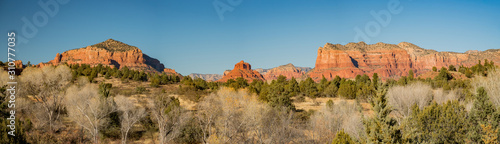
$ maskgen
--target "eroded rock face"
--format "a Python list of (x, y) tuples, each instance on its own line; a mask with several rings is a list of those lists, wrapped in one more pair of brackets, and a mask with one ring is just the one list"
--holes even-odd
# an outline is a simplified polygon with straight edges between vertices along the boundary
[(222, 79), (218, 80), (220, 82), (225, 82), (230, 79), (235, 79), (239, 77), (242, 77), (250, 82), (251, 82), (255, 79), (265, 80), (264, 79), (264, 78), (260, 73), (256, 71), (251, 69), (251, 65), (250, 64), (245, 62), (243, 60), (236, 64), (235, 63), (234, 69), (226, 73), (225, 71)]
[(321, 79), (323, 75), (326, 79), (331, 79), (338, 75), (347, 78), (353, 78), (357, 75), (366, 74), (370, 76), (374, 73), (378, 73), (379, 77), (383, 79), (392, 78), (396, 78), (407, 75), (409, 70), (413, 70), (417, 76), (426, 72), (431, 71), (434, 66), (438, 68), (454, 65), (457, 67), (461, 65), (470, 66), (477, 64), (479, 60), (487, 59), (493, 61), (497, 64), (500, 62), (500, 50), (474, 51), (469, 51), (465, 53), (445, 52), (439, 52), (421, 48), (411, 43), (403, 42), (396, 45), (390, 44), (380, 43), (369, 45), (363, 42), (351, 43), (344, 45), (327, 43), (325, 46), (319, 48), (315, 68), (308, 73), (307, 75), (316, 80)]
[(274, 80), (278, 78), (278, 76), (282, 75), (286, 77), (288, 78), (286, 79), (291, 79), (292, 77), (297, 78), (299, 78), (303, 76), (306, 72), (306, 71), (298, 67), (295, 67), (293, 64), (289, 63), (290, 64), (283, 65), (270, 69), (259, 69), (255, 70), (257, 71), (263, 75), (266, 80)]
[(175, 70), (169, 69), (165, 69), (164, 65), (160, 61), (145, 54), (143, 54), (141, 50), (134, 46), (131, 46), (121, 42), (111, 39), (104, 41), (104, 42), (78, 49), (71, 50), (64, 52), (61, 54), (57, 53), (55, 59), (45, 63), (40, 63), (39, 66), (52, 65), (57, 65), (62, 63), (73, 64), (88, 64), (92, 66), (99, 64), (106, 66), (121, 68), (126, 66), (130, 69), (137, 70), (143, 70), (149, 72), (163, 72), (175, 74), (179, 74)]

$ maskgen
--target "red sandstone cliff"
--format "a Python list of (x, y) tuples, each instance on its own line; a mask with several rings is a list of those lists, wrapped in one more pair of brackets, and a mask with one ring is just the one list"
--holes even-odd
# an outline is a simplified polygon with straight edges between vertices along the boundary
[(164, 72), (170, 74), (175, 74), (180, 75), (172, 69), (166, 69), (160, 61), (145, 54), (143, 54), (141, 50), (134, 46), (131, 46), (121, 42), (111, 39), (104, 41), (104, 42), (78, 49), (71, 50), (64, 52), (61, 54), (57, 53), (56, 57), (52, 60), (46, 63), (40, 63), (39, 66), (52, 65), (57, 65), (62, 63), (73, 64), (88, 64), (92, 66), (94, 65), (101, 64), (107, 66), (121, 68), (126, 66), (130, 69), (139, 70), (143, 70), (149, 72)]
[(396, 45), (392, 44), (379, 43), (370, 45), (363, 42), (351, 43), (344, 45), (327, 43), (324, 47), (319, 47), (315, 68), (306, 74), (316, 80), (321, 79), (324, 75), (327, 79), (331, 79), (337, 75), (347, 78), (354, 78), (356, 75), (367, 74), (371, 76), (374, 73), (378, 73), (379, 77), (384, 79), (389, 78), (396, 78), (402, 76), (406, 76), (409, 70), (413, 70), (417, 76), (431, 70), (434, 66), (438, 68), (450, 65), (461, 66), (459, 65), (470, 66), (477, 64), (478, 60), (482, 60), (487, 59), (493, 61), (498, 65), (500, 62), (500, 50), (473, 51), (469, 51), (465, 53), (445, 52), (439, 52), (421, 48), (411, 43), (403, 42)]
[(236, 64), (235, 63), (234, 69), (226, 73), (226, 71), (224, 74), (222, 78), (216, 81), (223, 82), (225, 82), (230, 79), (235, 79), (239, 77), (242, 77), (250, 82), (251, 82), (255, 79), (265, 80), (264, 79), (264, 78), (260, 73), (256, 71), (251, 69), (251, 65), (250, 64), (245, 62), (243, 60)]

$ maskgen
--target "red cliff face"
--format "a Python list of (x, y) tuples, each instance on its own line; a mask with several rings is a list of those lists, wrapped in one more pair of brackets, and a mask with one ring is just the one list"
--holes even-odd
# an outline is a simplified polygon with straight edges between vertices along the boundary
[(417, 76), (431, 70), (434, 66), (438, 68), (443, 67), (447, 67), (450, 65), (461, 66), (459, 65), (470, 66), (477, 64), (478, 60), (488, 59), (494, 61), (497, 65), (500, 61), (500, 50), (489, 50), (481, 52), (473, 51), (464, 53), (444, 52), (439, 52), (432, 50), (423, 49), (413, 44), (404, 42), (397, 45), (391, 44), (380, 43), (369, 45), (363, 42), (357, 43), (350, 43), (346, 45), (334, 44), (327, 43), (324, 47), (319, 47), (315, 68), (307, 74), (312, 78), (319, 81), (324, 75), (326, 79), (331, 79), (338, 75), (347, 78), (353, 78), (357, 75), (366, 74), (370, 76), (374, 73), (378, 73), (379, 77), (383, 79), (392, 78), (396, 78), (407, 75), (409, 70), (413, 70)]
[(58, 53), (55, 58), (47, 63), (40, 63), (39, 66), (52, 65), (57, 65), (62, 63), (73, 64), (88, 64), (92, 66), (99, 64), (107, 66), (121, 68), (126, 66), (130, 69), (139, 70), (143, 70), (149, 72), (163, 72), (179, 74), (174, 71), (176, 70), (169, 69), (165, 69), (164, 65), (160, 63), (157, 59), (152, 58), (142, 53), (142, 51), (136, 47), (128, 45), (118, 41), (111, 39), (109, 39), (103, 42), (83, 48), (66, 51), (61, 54)]
[(217, 80), (220, 82), (225, 82), (230, 79), (235, 79), (239, 77), (241, 77), (247, 80), (249, 81), (247, 82), (251, 82), (255, 79), (265, 80), (264, 79), (264, 78), (260, 73), (256, 71), (251, 69), (251, 65), (248, 63), (243, 62), (245, 61), (240, 61), (239, 63), (235, 64), (234, 69), (229, 72), (225, 72), (222, 78), (223, 79)]

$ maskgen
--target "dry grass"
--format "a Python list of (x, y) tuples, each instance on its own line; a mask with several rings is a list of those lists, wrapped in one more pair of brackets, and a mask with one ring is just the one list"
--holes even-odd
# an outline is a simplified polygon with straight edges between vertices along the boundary
[[(417, 76), (423, 79), (429, 78), (433, 79), (434, 78), (438, 75), (439, 75), (439, 72), (430, 71), (425, 73), (424, 73), (420, 75)], [(459, 72), (451, 71), (449, 71), (450, 73), (454, 78), (461, 79), (463, 80), (468, 79), (465, 75)]]
[[(151, 87), (149, 82), (141, 82), (129, 80), (124, 82), (117, 78), (105, 79), (102, 77), (98, 78), (94, 79), (98, 83), (111, 83), (113, 86), (112, 90), (114, 95), (121, 94), (129, 97), (130, 100), (134, 101), (134, 104), (145, 106), (152, 98), (148, 96), (152, 93), (151, 92), (164, 90), (170, 96), (178, 98), (180, 102), (181, 107), (187, 110), (195, 110), (197, 103), (192, 101), (188, 99), (183, 95), (179, 95), (175, 93), (179, 87), (180, 84), (161, 85), (158, 87)], [(135, 89), (140, 86), (148, 90), (142, 94), (137, 94)]]
[[(321, 108), (325, 106), (327, 101), (331, 100), (335, 103), (336, 103), (343, 101), (353, 104), (357, 102), (354, 100), (348, 100), (341, 98), (318, 98), (312, 99), (308, 97), (305, 97), (305, 100), (302, 102), (298, 102), (294, 101), (293, 103), (297, 109), (301, 109), (306, 111), (313, 110), (317, 111), (321, 109)], [(373, 113), (371, 104), (363, 102), (361, 103), (360, 103), (362, 110), (363, 114), (369, 116), (371, 116)], [(295, 97), (291, 99), (294, 100), (297, 98)]]

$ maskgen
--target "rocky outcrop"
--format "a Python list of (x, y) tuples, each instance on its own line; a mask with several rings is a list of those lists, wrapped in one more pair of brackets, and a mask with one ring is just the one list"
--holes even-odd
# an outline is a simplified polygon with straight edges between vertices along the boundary
[(223, 75), (217, 74), (203, 74), (194, 73), (187, 75), (194, 79), (196, 78), (200, 78), (207, 81), (216, 81), (222, 78)]
[(15, 60), (14, 63), (16, 68), (24, 68), (23, 63), (21, 60)]
[(239, 77), (241, 77), (247, 80), (249, 81), (247, 82), (251, 82), (255, 79), (264, 80), (264, 78), (260, 73), (256, 71), (251, 69), (251, 65), (250, 64), (245, 62), (243, 60), (236, 64), (235, 63), (234, 69), (230, 71), (227, 73), (225, 72), (223, 76), (220, 80), (216, 80), (220, 82), (225, 82), (230, 79), (235, 79)]
[(134, 46), (131, 46), (121, 42), (111, 39), (105, 41), (91, 46), (89, 46), (82, 48), (71, 50), (61, 53), (62, 54), (57, 53), (55, 59), (45, 63), (40, 63), (39, 66), (52, 65), (57, 65), (62, 63), (73, 64), (88, 64), (92, 66), (99, 64), (112, 67), (121, 68), (126, 66), (130, 69), (137, 70), (143, 70), (149, 72), (163, 72), (181, 75), (174, 71), (176, 70), (169, 69), (165, 69), (164, 65), (160, 61), (145, 54), (143, 54), (141, 50)]
[(278, 76), (282, 75), (286, 77), (288, 78), (286, 79), (291, 79), (292, 77), (297, 78), (299, 78), (303, 76), (307, 71), (311, 69), (312, 68), (302, 67), (295, 67), (293, 64), (289, 63), (289, 64), (278, 66), (280, 67), (277, 67), (269, 69), (265, 69), (259, 68), (261, 69), (256, 69), (256, 71), (262, 74), (266, 80), (274, 80), (278, 78)]
[(439, 52), (432, 50), (424, 49), (410, 43), (404, 42), (397, 44), (390, 44), (380, 43), (369, 45), (363, 42), (351, 43), (344, 45), (327, 43), (325, 46), (319, 48), (315, 66), (307, 75), (316, 80), (321, 79), (323, 75), (326, 79), (331, 79), (337, 75), (347, 78), (353, 78), (357, 75), (366, 74), (371, 75), (376, 72), (382, 79), (391, 78), (396, 78), (407, 75), (409, 70), (413, 70), (416, 75), (419, 75), (429, 71), (434, 67), (446, 67), (450, 65), (461, 66), (459, 65), (470, 66), (477, 64), (478, 60), (488, 59), (494, 61), (497, 65), (500, 61), (500, 50), (473, 51), (469, 51), (465, 53), (445, 52)]

